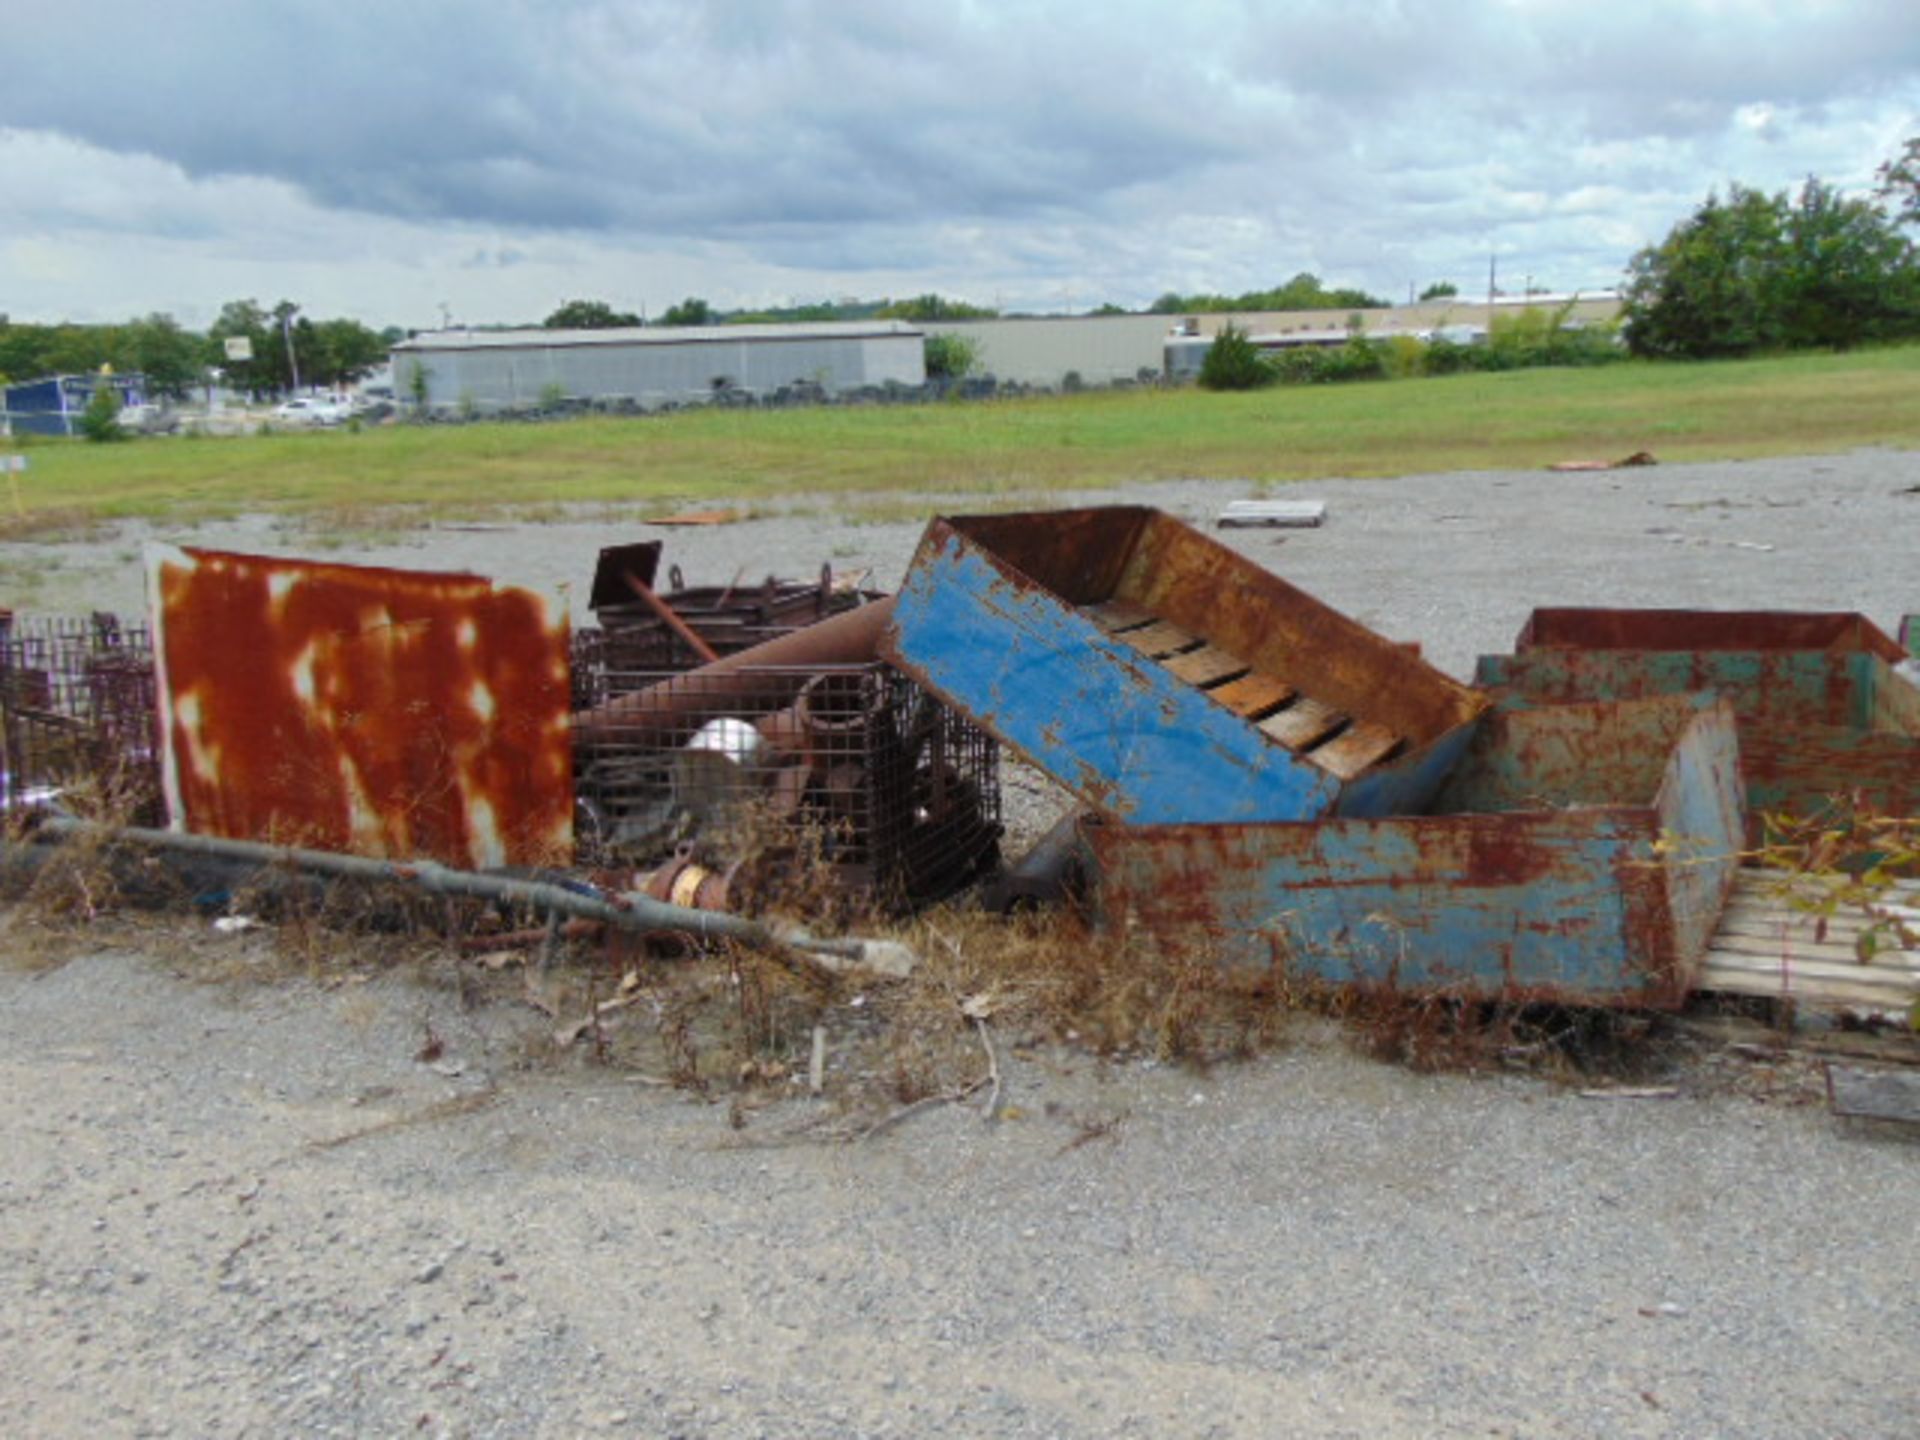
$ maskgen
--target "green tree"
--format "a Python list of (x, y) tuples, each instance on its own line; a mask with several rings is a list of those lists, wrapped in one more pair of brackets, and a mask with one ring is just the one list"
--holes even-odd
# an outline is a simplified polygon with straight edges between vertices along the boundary
[(1912, 244), (1899, 234), (1896, 223), (1870, 201), (1845, 198), (1831, 187), (1809, 178), (1797, 198), (1734, 186), (1725, 201), (1712, 194), (1658, 245), (1641, 250), (1630, 263), (1623, 307), (1626, 343), (1638, 355), (1700, 358), (1811, 346), (1839, 347), (1920, 332), (1920, 269)]
[(1150, 313), (1183, 313), (1187, 314), (1332, 309), (1385, 309), (1388, 302), (1355, 288), (1326, 289), (1318, 277), (1308, 272), (1300, 272), (1282, 285), (1232, 296), (1199, 293), (1183, 296), (1171, 291), (1159, 297), (1150, 308)]
[(113, 362), (116, 369), (141, 373), (145, 378), (149, 392), (174, 399), (183, 399), (201, 382), (205, 368), (205, 345), (201, 336), (182, 329), (170, 314), (155, 313), (117, 328)]
[(545, 329), (595, 329), (637, 327), (643, 323), (638, 315), (613, 310), (611, 306), (602, 301), (572, 300), (560, 306), (541, 323)]
[(307, 333), (309, 350), (302, 355), (303, 375), (314, 383), (331, 387), (340, 387), (352, 384), (383, 365), (387, 359), (390, 345), (381, 335), (358, 321), (340, 318), (314, 322)]
[(900, 319), (918, 323), (972, 319), (994, 318), (998, 314), (996, 310), (946, 298), (934, 293), (928, 293), (906, 301), (890, 302), (878, 311), (879, 318)]
[(1276, 371), (1251, 340), (1246, 331), (1228, 323), (1220, 330), (1204, 356), (1197, 381), (1202, 387), (1214, 390), (1245, 390), (1264, 387), (1276, 379)]
[[(254, 299), (231, 301), (223, 306), (208, 334), (207, 363), (222, 370), (233, 388), (247, 392), (256, 399), (273, 388), (270, 337), (277, 343), (278, 337), (271, 332), (272, 320)], [(230, 339), (246, 339), (251, 346), (252, 358), (242, 361), (228, 359), (225, 343)]]
[(1419, 301), (1424, 302), (1456, 297), (1459, 293), (1456, 285), (1447, 281), (1431, 283), (1419, 293)]
[(696, 297), (689, 297), (678, 304), (668, 308), (661, 318), (660, 324), (667, 327), (689, 327), (710, 326), (718, 323), (718, 317), (706, 300)]
[(1878, 172), (1880, 182), (1876, 195), (1893, 204), (1896, 220), (1903, 224), (1920, 224), (1920, 137), (1907, 139), (1898, 155), (1883, 164)]

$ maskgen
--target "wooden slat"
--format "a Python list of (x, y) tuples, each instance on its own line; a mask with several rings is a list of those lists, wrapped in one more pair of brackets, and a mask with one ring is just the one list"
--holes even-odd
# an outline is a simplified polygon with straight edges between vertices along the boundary
[(1144, 627), (1120, 632), (1114, 637), (1152, 659), (1160, 659), (1192, 646), (1197, 642), (1198, 637), (1168, 621), (1157, 621)]
[(1157, 618), (1151, 612), (1126, 600), (1113, 599), (1081, 608), (1101, 631), (1112, 633), (1144, 625)]
[[(1779, 936), (1751, 935), (1723, 928), (1714, 936), (1713, 947), (1735, 953), (1757, 956), (1763, 959), (1823, 961), (1858, 965), (1857, 953), (1851, 944), (1795, 939), (1782, 940)], [(1920, 966), (1920, 951), (1889, 949), (1878, 952), (1871, 964), (1890, 971), (1907, 970)]]
[(1208, 643), (1195, 650), (1174, 656), (1164, 662), (1167, 669), (1178, 678), (1196, 686), (1205, 687), (1246, 673), (1250, 667), (1246, 662), (1228, 652)]
[(1309, 748), (1343, 723), (1347, 717), (1341, 712), (1310, 697), (1302, 696), (1291, 705), (1260, 722), (1258, 728), (1266, 735), (1292, 750), (1299, 751)]
[(1211, 697), (1244, 718), (1255, 718), (1291, 701), (1297, 693), (1292, 686), (1272, 676), (1253, 673), (1207, 692)]
[(1890, 988), (1797, 976), (1788, 977), (1785, 981), (1779, 975), (1721, 967), (1709, 963), (1702, 971), (1696, 987), (1700, 990), (1770, 999), (1789, 999), (1804, 1005), (1828, 1008), (1855, 1008), (1875, 1010), (1903, 1010), (1911, 1003), (1911, 997)]
[[(1798, 927), (1784, 931), (1777, 922), (1731, 913), (1722, 916), (1717, 932), (1720, 937), (1770, 947), (1772, 952), (1789, 954), (1803, 952), (1813, 955), (1827, 952), (1849, 957), (1857, 955), (1861, 928), (1830, 927), (1824, 939), (1817, 938), (1812, 927)], [(1881, 960), (1904, 955), (1911, 961), (1920, 959), (1920, 947), (1903, 943), (1899, 934), (1889, 928), (1876, 932), (1874, 953)]]
[(1803, 975), (1811, 979), (1837, 980), (1872, 985), (1909, 992), (1920, 991), (1920, 974), (1909, 967), (1870, 965), (1829, 958), (1816, 959), (1796, 957), (1765, 956), (1729, 948), (1717, 941), (1709, 951), (1709, 963), (1719, 968), (1774, 974)]
[[(1762, 897), (1784, 904), (1788, 895), (1803, 895), (1816, 902), (1832, 889), (1848, 882), (1839, 877), (1827, 877), (1815, 874), (1801, 874), (1769, 869), (1743, 869), (1736, 877), (1735, 892), (1740, 895)], [(1920, 881), (1902, 877), (1889, 882), (1879, 897), (1889, 904), (1920, 908)]]
[(1312, 758), (1315, 763), (1340, 779), (1351, 780), (1386, 758), (1399, 747), (1401, 740), (1397, 734), (1375, 723), (1360, 720), (1314, 752)]

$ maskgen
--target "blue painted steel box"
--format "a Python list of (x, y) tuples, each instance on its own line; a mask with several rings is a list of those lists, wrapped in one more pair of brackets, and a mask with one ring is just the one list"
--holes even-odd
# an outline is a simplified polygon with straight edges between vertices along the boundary
[(1424, 808), (1464, 749), (1487, 699), (1173, 517), (1139, 506), (1042, 513), (935, 519), (921, 540), (881, 642), (881, 654), (1111, 819), (1138, 824), (1296, 819), (1331, 814), (1402, 814)]
[(1618, 699), (1713, 689), (1729, 697), (1738, 720), (1753, 844), (1765, 843), (1767, 816), (1814, 818), (1830, 813), (1839, 797), (1863, 802), (1883, 815), (1920, 816), (1920, 689), (1893, 668), (1906, 657), (1901, 645), (1857, 613), (1826, 613), (1547, 609), (1535, 611), (1516, 641), (1514, 655), (1481, 657), (1475, 678), (1510, 706)]
[(1137, 929), (1171, 945), (1199, 948), (1224, 965), (1280, 968), (1287, 977), (1474, 998), (1662, 1006), (1679, 1005), (1697, 976), (1737, 869), (1743, 822), (1734, 718), (1723, 698), (1699, 696), (1497, 713), (1487, 719), (1428, 816), (1328, 820), (1290, 824), (1122, 826), (1092, 822), (1083, 827), (1094, 859), (1096, 911), (1104, 926)]

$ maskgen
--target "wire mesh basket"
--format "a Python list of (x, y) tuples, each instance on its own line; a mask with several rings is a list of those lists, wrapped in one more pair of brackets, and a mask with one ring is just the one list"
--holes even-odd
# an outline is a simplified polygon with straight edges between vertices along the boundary
[(62, 799), (94, 806), (138, 823), (157, 823), (161, 815), (154, 660), (150, 633), (144, 622), (130, 622), (113, 615), (24, 617), (0, 611), (0, 805), (11, 813)]
[(882, 662), (818, 667), (753, 666), (726, 672), (614, 671), (586, 677), (600, 695), (621, 697), (576, 738), (577, 835), (588, 858), (604, 863), (658, 864), (696, 844), (718, 852), (716, 860), (739, 859), (738, 849), (782, 852), (827, 866), (840, 887), (884, 909), (908, 908), (952, 894), (997, 861), (1001, 825), (997, 746), (987, 734)]

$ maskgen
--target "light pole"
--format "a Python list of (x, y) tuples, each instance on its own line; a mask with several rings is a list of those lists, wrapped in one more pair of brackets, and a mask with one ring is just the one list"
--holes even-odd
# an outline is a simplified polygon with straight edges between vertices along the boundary
[(283, 335), (292, 381), (293, 392), (297, 394), (300, 387), (300, 382), (294, 345), (291, 336), (291, 319), (300, 307), (287, 305), (281, 312)]

